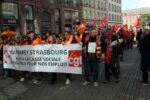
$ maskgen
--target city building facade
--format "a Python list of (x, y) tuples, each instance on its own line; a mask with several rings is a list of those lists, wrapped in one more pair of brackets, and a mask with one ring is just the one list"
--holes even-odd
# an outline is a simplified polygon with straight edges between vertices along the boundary
[(82, 13), (83, 17), (82, 17), (85, 22), (89, 25), (92, 25), (93, 23), (94, 16), (96, 19), (98, 24), (101, 24), (99, 23), (103, 20), (104, 16), (107, 16), (107, 11), (106, 7), (107, 9), (106, 4), (107, 3), (106, 0), (82, 0), (82, 10), (83, 12)]
[(118, 25), (122, 25), (122, 0), (107, 0), (107, 13), (108, 25), (111, 26), (116, 22)]
[(83, 13), (82, 11), (83, 20), (89, 24), (92, 24), (92, 22), (94, 18), (94, 17), (97, 19), (98, 25), (103, 19), (105, 15), (107, 17), (108, 25), (109, 26), (114, 26), (112, 25), (116, 22), (118, 25), (122, 25), (122, 1), (120, 0), (82, 0), (82, 9)]
[(112, 26), (115, 22), (119, 24), (120, 26), (122, 23), (122, 14), (121, 7), (122, 9), (121, 0), (2, 0), (1, 4), (0, 15), (1, 15), (0, 22), (0, 31), (7, 28), (11, 28), (15, 30), (18, 34), (25, 34), (29, 31), (34, 31), (37, 33), (43, 33), (47, 32), (54, 33), (63, 33), (66, 31), (73, 31), (76, 29), (76, 25), (81, 21), (85, 21), (88, 25), (92, 25), (94, 17), (96, 18), (98, 25), (103, 20), (104, 16), (106, 16), (108, 21), (108, 25)]
[[(42, 33), (46, 32), (55, 33), (60, 33), (65, 31), (66, 30), (72, 30), (77, 21), (80, 21), (81, 19), (80, 15), (81, 15), (82, 10), (81, 9), (81, 5), (80, 0), (3, 0), (1, 3), (1, 9), (0, 13), (2, 17), (1, 16), (0, 23), (0, 31), (4, 30), (2, 29), (10, 28), (14, 29), (17, 33), (18, 34), (26, 34), (26, 32), (30, 31), (34, 31), (37, 33)], [(73, 26), (72, 24), (73, 22)]]
[(142, 16), (144, 14), (150, 14), (150, 8), (138, 8), (138, 9), (124, 10), (123, 13), (123, 22), (124, 26), (126, 23), (128, 26), (128, 28), (133, 27), (137, 19), (141, 17), (139, 16)]

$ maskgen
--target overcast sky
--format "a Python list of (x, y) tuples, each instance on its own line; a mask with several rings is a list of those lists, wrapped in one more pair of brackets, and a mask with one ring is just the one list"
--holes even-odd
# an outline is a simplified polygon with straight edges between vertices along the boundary
[(150, 7), (150, 0), (122, 0), (123, 10), (131, 9), (145, 7)]

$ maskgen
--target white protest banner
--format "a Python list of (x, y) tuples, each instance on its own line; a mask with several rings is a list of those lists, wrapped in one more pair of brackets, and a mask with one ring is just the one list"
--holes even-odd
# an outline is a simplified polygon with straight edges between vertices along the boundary
[(4, 68), (9, 69), (19, 70), (22, 71), (41, 72), (50, 72), (63, 73), (82, 74), (82, 46), (78, 44), (63, 45), (59, 44), (53, 44), (51, 45), (39, 45), (31, 46), (33, 45), (25, 46), (4, 46), (4, 51), (3, 49), (4, 57)]

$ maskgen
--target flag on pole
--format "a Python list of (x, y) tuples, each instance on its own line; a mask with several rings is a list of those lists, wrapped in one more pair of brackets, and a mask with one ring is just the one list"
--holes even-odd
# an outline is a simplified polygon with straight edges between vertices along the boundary
[(105, 28), (107, 24), (107, 17), (105, 15), (104, 18), (101, 23), (100, 26), (100, 28)]
[(93, 22), (94, 29), (95, 28), (99, 27), (98, 26), (96, 17), (94, 17)]
[(118, 31), (120, 28), (120, 26), (115, 22), (113, 26), (113, 29), (114, 31)]
[(133, 28), (135, 37), (134, 36), (134, 40), (136, 40), (137, 32), (137, 28), (139, 27), (140, 23), (140, 19), (138, 18), (136, 18), (134, 24)]
[(105, 60), (108, 65), (109, 63), (110, 65), (111, 59), (111, 43), (113, 35), (113, 31), (112, 29), (108, 36), (108, 38), (106, 50), (106, 54), (105, 57), (106, 55)]
[(136, 18), (134, 23), (134, 27), (138, 27), (140, 24), (140, 19), (138, 18)]
[(86, 30), (86, 26), (84, 22), (81, 22), (78, 27), (77, 30), (77, 31), (84, 32)]

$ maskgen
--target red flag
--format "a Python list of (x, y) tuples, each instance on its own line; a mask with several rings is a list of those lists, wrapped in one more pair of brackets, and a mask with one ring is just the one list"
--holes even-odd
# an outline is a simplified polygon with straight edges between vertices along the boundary
[(77, 29), (77, 31), (84, 32), (86, 30), (86, 26), (84, 22), (81, 22)]
[(137, 17), (134, 23), (134, 27), (138, 27), (140, 24), (140, 19), (138, 18)]
[(114, 31), (116, 31), (120, 29), (120, 26), (116, 23), (114, 23), (113, 28)]
[(138, 28), (137, 30), (137, 27), (133, 27), (134, 36), (134, 40), (136, 40), (137, 32)]
[(100, 28), (102, 28), (106, 27), (107, 21), (107, 17), (105, 16), (100, 25)]
[(95, 28), (99, 27), (98, 26), (96, 17), (94, 17), (93, 22), (94, 29)]
[(111, 45), (110, 47), (113, 34), (113, 31), (111, 31), (108, 36), (108, 39), (106, 51), (106, 55), (105, 60), (107, 64), (110, 64), (111, 58)]

